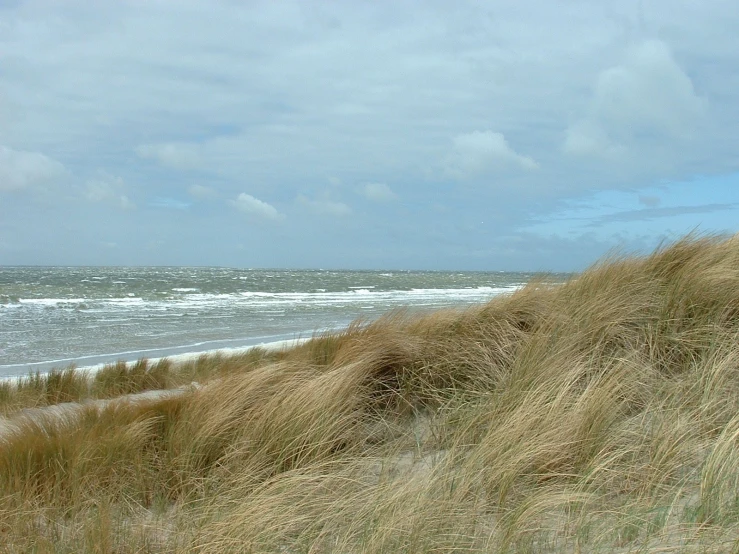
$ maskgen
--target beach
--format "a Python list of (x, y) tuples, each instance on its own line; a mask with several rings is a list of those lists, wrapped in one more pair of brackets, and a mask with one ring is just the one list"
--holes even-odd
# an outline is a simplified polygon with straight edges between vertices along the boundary
[[(200, 383), (194, 381), (174, 387), (144, 390), (140, 392), (112, 396), (108, 398), (82, 398), (70, 401), (24, 408), (12, 414), (10, 418), (0, 415), (0, 443), (13, 433), (18, 432), (24, 425), (37, 424), (45, 420), (72, 421), (91, 409), (104, 410), (112, 404), (131, 403), (138, 403), (176, 397), (200, 387)], [(221, 349), (200, 353), (177, 354), (172, 356), (147, 360), (150, 367), (165, 363), (172, 366), (175, 372), (185, 364), (193, 364), (204, 357), (213, 359), (230, 358), (247, 355), (255, 349), (270, 354), (282, 352), (301, 345), (308, 339), (292, 339), (259, 344), (246, 347)], [(79, 374), (82, 380), (94, 380), (97, 373), (113, 364), (96, 364), (98, 365), (77, 367), (73, 370)], [(21, 386), (25, 376), (9, 376), (0, 378), (0, 384), (6, 384), (12, 387)], [(128, 369), (132, 368), (137, 362), (125, 362)], [(41, 379), (48, 378), (50, 372), (40, 373)]]
[[(163, 362), (169, 362), (175, 366), (196, 362), (199, 358), (218, 357), (232, 357), (247, 354), (254, 349), (258, 349), (268, 352), (274, 352), (291, 348), (307, 341), (310, 337), (304, 337), (266, 342), (259, 342), (249, 346), (231, 347), (202, 351), (188, 352), (153, 358), (142, 357), (137, 359), (127, 359), (119, 358), (90, 365), (72, 365), (64, 366), (45, 364), (43, 369), (34, 369), (33, 365), (26, 365), (30, 370), (42, 376), (46, 375), (50, 372), (71, 367), (78, 372), (93, 376), (101, 370), (121, 362), (125, 363), (129, 368), (142, 359), (153, 365)], [(0, 382), (15, 383), (29, 374), (6, 375), (0, 377)]]

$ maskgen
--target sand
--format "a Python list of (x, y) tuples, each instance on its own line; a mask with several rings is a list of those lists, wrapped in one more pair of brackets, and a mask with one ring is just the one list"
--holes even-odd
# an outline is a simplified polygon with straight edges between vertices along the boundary
[[(0, 441), (5, 440), (29, 422), (42, 423), (50, 418), (57, 421), (65, 419), (69, 421), (80, 416), (84, 410), (93, 407), (100, 410), (114, 403), (146, 402), (172, 396), (178, 396), (201, 388), (201, 384), (193, 382), (191, 384), (172, 389), (153, 390), (107, 399), (89, 399), (79, 402), (62, 403), (38, 408), (29, 408), (23, 409), (9, 417), (0, 417)], [(220, 354), (224, 356), (243, 354), (255, 348), (259, 348), (272, 352), (290, 348), (305, 342), (307, 338), (285, 340), (259, 344), (240, 348), (228, 348), (209, 351), (181, 354), (163, 358), (150, 359), (150, 363), (155, 363), (166, 358), (175, 364), (181, 364), (195, 360), (204, 355), (211, 355)], [(86, 371), (90, 375), (103, 368), (106, 364), (99, 364), (94, 366), (80, 367), (78, 371)], [(19, 376), (2, 378), (4, 380), (18, 380)], [(137, 362), (126, 362), (132, 365)]]

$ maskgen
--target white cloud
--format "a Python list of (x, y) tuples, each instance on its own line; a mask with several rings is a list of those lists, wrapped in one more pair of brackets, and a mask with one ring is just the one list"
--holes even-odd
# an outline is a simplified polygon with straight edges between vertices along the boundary
[(0, 145), (0, 191), (12, 191), (19, 190), (52, 180), (64, 173), (64, 165), (38, 152), (21, 151), (8, 148)]
[[(428, 3), (423, 11), (412, 3), (399, 3), (390, 18), (383, 3), (368, 3), (360, 10), (352, 3), (259, 2), (77, 2), (74, 10), (43, 0), (26, 0), (3, 7), (0, 34), (1, 65), (0, 144), (59, 158), (82, 185), (101, 166), (126, 179), (126, 189), (85, 191), (120, 205), (149, 206), (156, 197), (198, 202), (211, 193), (190, 185), (200, 182), (230, 211), (246, 182), (260, 185), (249, 192), (287, 213), (350, 214), (352, 202), (369, 202), (364, 183), (387, 183), (403, 196), (402, 217), (388, 217), (387, 234), (371, 233), (372, 219), (356, 217), (357, 234), (341, 233), (345, 250), (335, 249), (334, 266), (351, 262), (338, 252), (359, 251), (365, 237), (389, 256), (407, 242), (391, 225), (404, 225), (418, 232), (417, 250), (444, 264), (432, 234), (480, 211), (489, 233), (511, 234), (509, 229), (587, 191), (627, 190), (631, 196), (665, 181), (692, 182), (694, 177), (739, 171), (734, 122), (738, 121), (739, 13), (733, 2), (644, 1), (642, 18), (634, 0), (624, 3), (581, 0), (549, 3), (539, 0), (490, 4), (471, 0)], [(68, 211), (59, 206), (71, 197), (65, 187), (47, 187), (44, 195), (8, 194), (0, 225), (24, 228), (30, 213), (51, 223)], [(231, 218), (223, 218), (213, 205), (201, 211), (203, 244), (181, 248), (193, 262), (213, 260), (212, 236), (229, 253)], [(143, 220), (136, 230), (143, 236), (193, 236), (189, 217)], [(40, 162), (27, 165), (8, 179), (9, 164), (0, 162), (0, 191), (38, 189)], [(95, 234), (105, 211), (83, 201), (74, 217), (80, 233)], [(322, 223), (320, 216), (287, 221), (284, 236), (310, 236)], [(139, 261), (145, 245), (130, 232), (119, 244)], [(485, 234), (464, 233), (459, 253), (489, 240)], [(18, 247), (31, 254), (42, 242), (28, 235)], [(263, 247), (274, 249), (283, 235), (274, 234)], [(467, 180), (463, 186), (448, 185), (449, 177)], [(193, 175), (163, 168), (198, 169)], [(299, 254), (311, 255), (310, 243)]]
[(284, 219), (284, 215), (277, 211), (275, 207), (250, 195), (242, 192), (235, 200), (230, 200), (231, 205), (247, 215), (251, 215), (270, 220), (279, 220)]
[(199, 199), (206, 199), (213, 198), (217, 196), (217, 192), (213, 188), (197, 184), (193, 184), (188, 189), (188, 194), (193, 197)]
[(397, 195), (391, 190), (389, 186), (383, 183), (370, 183), (361, 188), (361, 192), (367, 199), (379, 202), (388, 202), (397, 199)]
[(649, 40), (628, 49), (625, 64), (604, 71), (599, 77), (596, 89), (595, 110), (609, 128), (629, 127), (629, 132), (643, 128), (653, 128), (675, 135), (683, 135), (704, 113), (706, 108), (705, 101), (697, 96), (691, 79), (677, 63), (667, 45), (659, 40)]
[(130, 201), (126, 195), (121, 195), (119, 199), (119, 204), (121, 208), (121, 209), (128, 210), (134, 209), (136, 208), (135, 204), (131, 201)]
[(474, 131), (470, 133), (457, 135), (453, 140), (453, 152), (447, 160), (447, 172), (451, 175), (458, 178), (470, 177), (481, 174), (513, 168), (527, 170), (533, 170), (538, 168), (538, 164), (530, 157), (519, 154), (511, 148), (503, 134), (487, 130), (489, 131)]
[(123, 192), (125, 188), (125, 184), (122, 178), (113, 176), (109, 174), (102, 172), (98, 178), (88, 180), (86, 184), (85, 197), (92, 202), (108, 203), (118, 207), (123, 210), (131, 210), (137, 207)]
[(667, 45), (658, 40), (648, 40), (628, 48), (622, 63), (602, 71), (598, 76), (593, 95), (586, 115), (567, 129), (563, 150), (571, 154), (612, 156), (626, 153), (625, 148), (646, 144), (655, 139), (664, 140), (689, 138), (707, 113), (707, 102), (697, 94), (690, 78), (677, 63)]
[(202, 166), (202, 162), (200, 150), (196, 145), (188, 143), (163, 143), (161, 144), (147, 144), (138, 146), (135, 150), (139, 157), (156, 161), (162, 165), (173, 169), (182, 170), (196, 169)]
[(309, 199), (302, 195), (299, 195), (296, 199), (297, 203), (305, 207), (310, 211), (316, 214), (329, 216), (342, 217), (350, 215), (352, 212), (351, 208), (346, 204), (339, 202), (327, 200), (315, 200)]
[(563, 151), (568, 154), (581, 155), (591, 155), (606, 158), (615, 159), (623, 156), (626, 152), (625, 148), (618, 144), (614, 144), (600, 125), (594, 121), (590, 120), (582, 120), (570, 126), (567, 130), (563, 147)]

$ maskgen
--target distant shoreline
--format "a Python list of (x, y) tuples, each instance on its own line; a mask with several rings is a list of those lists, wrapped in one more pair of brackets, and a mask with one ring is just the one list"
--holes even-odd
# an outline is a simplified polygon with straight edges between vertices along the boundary
[[(131, 366), (142, 359), (146, 359), (153, 364), (165, 359), (177, 365), (196, 360), (200, 357), (218, 355), (231, 356), (243, 354), (257, 348), (261, 348), (270, 352), (288, 348), (302, 344), (314, 336), (315, 332), (309, 336), (301, 336), (301, 334), (292, 334), (292, 338), (269, 341), (257, 342), (236, 347), (224, 347), (182, 352), (159, 356), (150, 358), (144, 355), (140, 355), (134, 358), (130, 356), (115, 358), (116, 354), (95, 356), (89, 356), (67, 360), (30, 363), (21, 365), (26, 368), (26, 372), (0, 376), (0, 382), (15, 381), (23, 378), (30, 373), (37, 373), (44, 375), (52, 371), (65, 369), (73, 365), (78, 360), (93, 358), (106, 358), (106, 361), (82, 366), (74, 366), (74, 370), (87, 372), (92, 375), (106, 366), (122, 361)], [(187, 348), (187, 346), (164, 349), (152, 349), (152, 351), (172, 351)]]

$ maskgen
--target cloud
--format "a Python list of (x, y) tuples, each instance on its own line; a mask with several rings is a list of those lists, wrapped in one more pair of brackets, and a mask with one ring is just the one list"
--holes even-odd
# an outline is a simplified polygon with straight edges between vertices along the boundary
[(119, 198), (119, 206), (124, 210), (131, 210), (136, 208), (136, 205), (131, 201), (129, 199), (126, 195), (121, 195)]
[(197, 145), (189, 143), (162, 143), (160, 144), (151, 144), (139, 145), (135, 150), (138, 156), (144, 159), (148, 159), (153, 160), (166, 167), (179, 170), (185, 170), (196, 169), (202, 167), (202, 160), (201, 153)]
[(661, 203), (661, 199), (659, 197), (650, 195), (639, 195), (638, 198), (639, 203), (650, 208), (655, 208)]
[(453, 151), (447, 160), (447, 173), (458, 178), (464, 178), (486, 173), (508, 169), (533, 170), (538, 168), (538, 164), (532, 158), (519, 154), (511, 148), (503, 134), (487, 130), (489, 131), (474, 131), (470, 133), (457, 135), (453, 139)]
[(315, 200), (309, 199), (302, 195), (298, 195), (296, 202), (300, 205), (305, 207), (310, 211), (319, 215), (325, 215), (339, 217), (344, 217), (350, 215), (352, 212), (351, 208), (346, 204), (339, 202), (327, 200)]
[(0, 192), (21, 190), (54, 179), (64, 173), (64, 165), (38, 152), (21, 151), (8, 148), (0, 145)]
[(188, 187), (188, 194), (194, 198), (201, 199), (208, 199), (216, 197), (217, 193), (215, 189), (203, 185), (195, 184)]
[(97, 203), (107, 203), (118, 207), (123, 210), (131, 210), (137, 207), (123, 192), (125, 188), (125, 184), (122, 178), (102, 172), (98, 178), (87, 180), (85, 191), (85, 196), (89, 201)]
[(586, 116), (568, 127), (563, 148), (566, 153), (580, 155), (599, 155), (611, 157), (625, 152), (624, 148), (632, 147), (638, 142), (671, 139), (688, 139), (707, 113), (707, 101), (697, 95), (692, 80), (675, 60), (670, 49), (664, 42), (657, 40), (646, 40), (627, 49), (622, 63), (604, 70), (598, 76)]
[[(163, 263), (142, 253), (153, 236), (180, 237), (183, 263), (242, 263), (233, 255), (233, 218), (222, 214), (236, 207), (245, 182), (256, 199), (268, 200), (288, 216), (283, 236), (310, 237), (325, 228), (322, 218), (307, 213), (346, 215), (384, 195), (364, 188), (366, 183), (386, 183), (403, 198), (391, 210), (351, 219), (329, 259), (335, 267), (363, 260), (366, 243), (379, 251), (375, 266), (405, 259), (403, 233), (389, 233), (394, 223), (418, 232), (417, 261), (427, 256), (429, 266), (463, 264), (463, 253), (485, 245), (496, 235), (509, 236), (517, 226), (540, 220), (564, 234), (589, 222), (556, 212), (560, 207), (603, 191), (625, 191), (629, 200), (590, 211), (587, 216), (639, 208), (733, 202), (736, 197), (736, 182), (710, 188), (701, 184), (703, 177), (733, 176), (739, 169), (733, 121), (738, 121), (739, 13), (732, 2), (691, 3), (649, 0), (640, 18), (634, 2), (505, 2), (431, 2), (421, 11), (412, 3), (399, 3), (390, 18), (383, 3), (306, 3), (301, 0), (277, 2), (124, 2), (76, 2), (73, 10), (46, 0), (25, 0), (2, 9), (0, 40), (1, 59), (0, 143), (24, 151), (42, 153), (61, 163), (87, 194), (118, 205), (147, 206), (158, 197), (203, 204), (196, 230), (187, 217), (141, 218), (134, 233), (115, 239), (135, 262)], [(0, 162), (0, 190), (34, 190), (34, 194), (4, 194), (0, 227), (24, 230), (31, 214), (41, 223), (58, 221), (68, 200), (78, 235), (96, 236), (107, 211), (88, 201), (76, 204), (65, 186), (41, 188), (44, 163), (31, 162), (9, 179), (10, 163)], [(470, 221), (486, 222), (480, 232), (462, 232), (452, 255), (438, 252), (433, 233)], [(25, 260), (43, 264), (50, 241), (14, 231)], [(84, 186), (99, 167), (121, 177), (127, 186), (107, 191)], [(729, 229), (733, 211), (680, 218)], [(86, 257), (75, 238), (50, 225), (69, 253)], [(286, 254), (280, 263), (294, 264), (297, 256), (324, 255), (307, 241), (299, 254)], [(671, 183), (687, 183), (696, 193), (677, 198), (669, 193)], [(658, 206), (636, 203), (641, 192), (665, 198)], [(263, 246), (271, 252), (285, 244), (275, 232)], [(665, 220), (646, 225), (650, 233)], [(374, 233), (382, 216), (382, 233)], [(269, 253), (261, 261), (275, 264)]]
[(735, 209), (739, 204), (735, 203), (726, 203), (720, 204), (717, 203), (698, 206), (681, 206), (657, 208), (648, 208), (636, 210), (629, 210), (597, 217), (588, 227), (597, 227), (607, 223), (621, 222), (649, 221), (661, 218), (678, 216), (692, 214), (703, 214)]
[(245, 193), (240, 193), (235, 200), (229, 200), (230, 204), (245, 214), (252, 216), (256, 216), (264, 219), (277, 221), (284, 219), (284, 215), (279, 212), (273, 206), (250, 195)]
[(391, 190), (389, 186), (383, 183), (370, 183), (361, 188), (361, 193), (368, 199), (377, 202), (387, 202), (395, 200), (399, 197)]
[(563, 151), (568, 154), (579, 155), (590, 155), (598, 157), (613, 159), (619, 158), (626, 154), (626, 150), (621, 144), (614, 144), (600, 124), (592, 120), (587, 119), (578, 122), (570, 126), (566, 131), (565, 141), (563, 145)]

